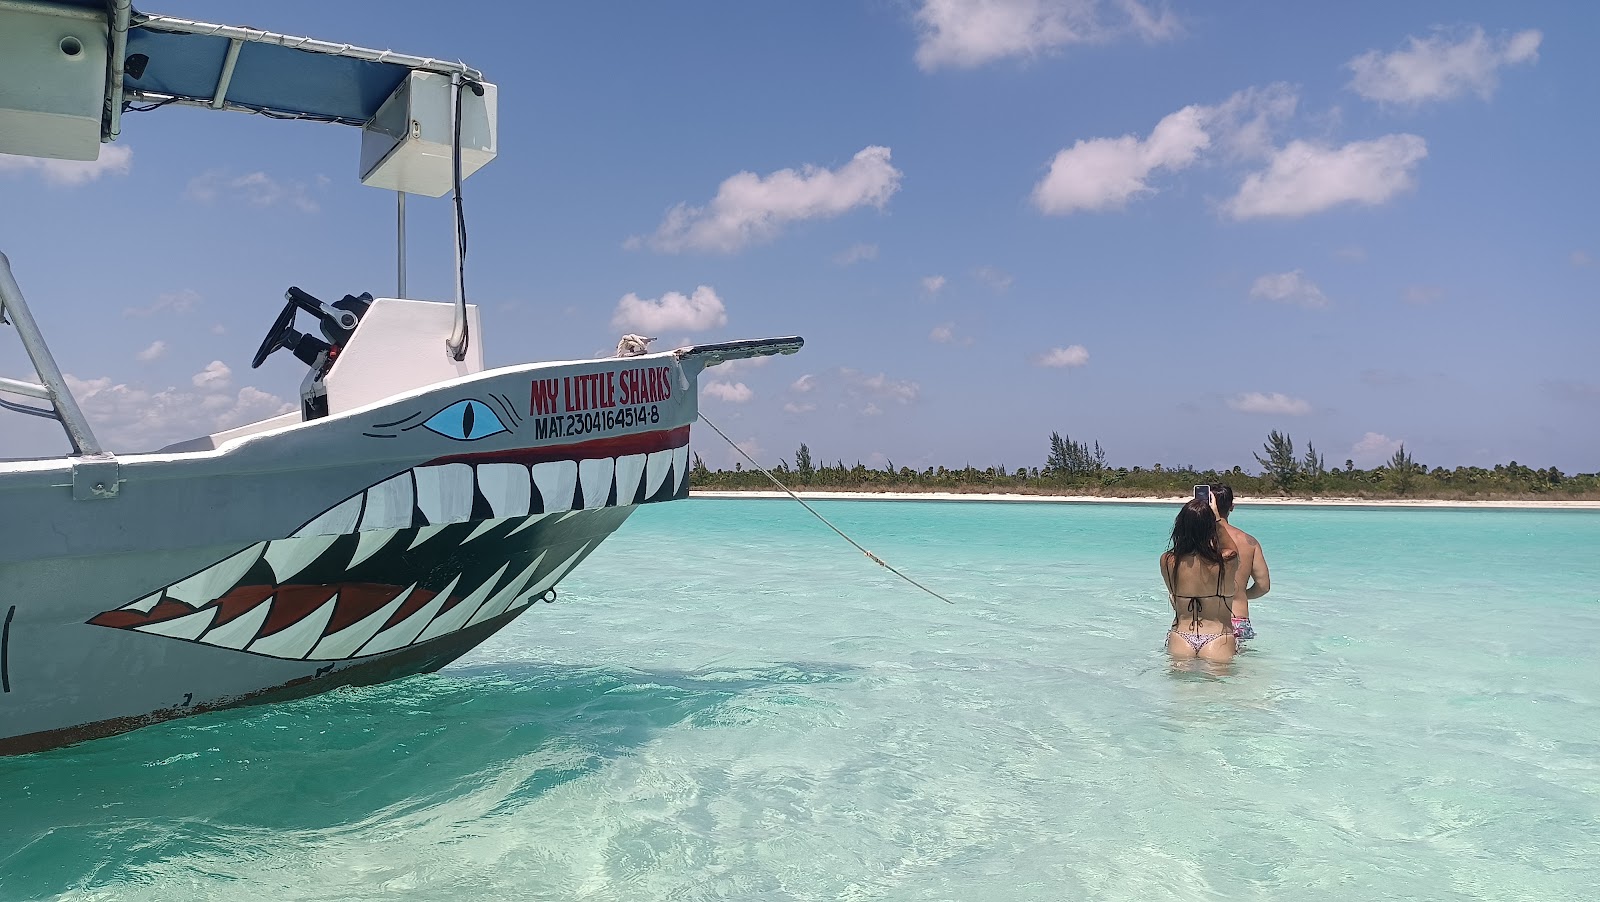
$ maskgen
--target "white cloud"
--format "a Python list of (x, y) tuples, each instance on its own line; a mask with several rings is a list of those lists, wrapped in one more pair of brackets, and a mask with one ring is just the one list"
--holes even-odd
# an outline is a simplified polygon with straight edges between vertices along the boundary
[(927, 72), (946, 66), (970, 68), (1008, 57), (1032, 57), (1074, 44), (1102, 43), (1130, 34), (1150, 41), (1172, 38), (1180, 28), (1171, 13), (1138, 0), (1089, 0), (923, 0), (914, 17), (918, 33), (917, 64)]
[(1281, 393), (1248, 392), (1228, 400), (1228, 405), (1235, 410), (1247, 413), (1298, 416), (1311, 413), (1311, 405), (1305, 400), (1290, 397)]
[(1445, 292), (1441, 287), (1433, 285), (1414, 285), (1408, 287), (1403, 294), (1404, 302), (1415, 305), (1425, 305), (1433, 303), (1443, 298)]
[(754, 395), (753, 391), (742, 382), (733, 383), (720, 381), (711, 381), (702, 386), (703, 393), (712, 397), (731, 403), (743, 403), (752, 399)]
[(191, 380), (195, 387), (205, 389), (225, 389), (231, 384), (231, 369), (220, 360), (214, 360), (198, 373), (193, 376)]
[(1399, 449), (1403, 442), (1375, 432), (1366, 432), (1362, 438), (1353, 445), (1350, 452), (1353, 459), (1362, 464), (1379, 462), (1388, 459)]
[(132, 169), (132, 149), (126, 146), (104, 145), (100, 149), (98, 159), (93, 161), (79, 161), (48, 159), (6, 154), (0, 154), (0, 172), (39, 172), (47, 184), (62, 186), (76, 186), (97, 180), (104, 175), (127, 175)]
[(1335, 256), (1339, 259), (1347, 262), (1356, 263), (1364, 262), (1367, 258), (1367, 252), (1363, 247), (1353, 245), (1343, 247), (1335, 251)]
[[(751, 459), (758, 462), (765, 458), (767, 453), (765, 449), (761, 446), (756, 438), (752, 437), (735, 443), (736, 447), (741, 450)], [(749, 463), (739, 456), (738, 460), (743, 463)]]
[(1010, 288), (1014, 281), (1014, 277), (1010, 274), (992, 266), (984, 265), (975, 270), (975, 274), (979, 280), (983, 282), (996, 292), (1003, 292)]
[(1042, 213), (1062, 215), (1082, 210), (1097, 211), (1123, 208), (1135, 197), (1156, 192), (1149, 179), (1159, 171), (1178, 172), (1196, 163), (1203, 153), (1216, 147), (1234, 159), (1268, 158), (1272, 152), (1272, 137), (1279, 124), (1293, 115), (1299, 99), (1293, 87), (1278, 83), (1239, 91), (1216, 106), (1191, 105), (1165, 116), (1143, 140), (1133, 135), (1081, 140), (1056, 154), (1045, 177), (1035, 185), (1031, 200)]
[(864, 395), (883, 400), (904, 404), (914, 401), (920, 396), (920, 385), (913, 381), (891, 379), (881, 372), (870, 376), (849, 368), (840, 368), (840, 374), (846, 383), (847, 389), (852, 395)]
[(147, 362), (156, 360), (165, 355), (168, 348), (167, 344), (161, 340), (156, 340), (150, 345), (136, 354), (136, 358), (140, 361)]
[(1569, 257), (1569, 261), (1573, 266), (1584, 267), (1593, 265), (1594, 260), (1585, 250), (1574, 250)]
[(141, 451), (253, 422), (295, 410), (297, 405), (250, 386), (234, 391), (214, 381), (215, 363), (195, 377), (196, 391), (171, 387), (158, 391), (114, 381), (108, 377), (83, 380), (68, 374), (65, 380), (96, 431), (97, 437), (114, 450)]
[(891, 151), (889, 147), (869, 146), (857, 153), (850, 162), (831, 170), (808, 164), (799, 170), (783, 169), (764, 177), (746, 170), (724, 180), (708, 207), (680, 204), (672, 209), (648, 241), (654, 249), (673, 253), (690, 250), (732, 253), (750, 244), (772, 239), (789, 222), (838, 216), (860, 206), (882, 208), (898, 189), (902, 173), (890, 164)]
[(316, 200), (311, 197), (306, 184), (298, 180), (280, 181), (260, 171), (235, 176), (222, 169), (213, 169), (191, 179), (187, 186), (185, 196), (198, 202), (211, 203), (224, 198), (244, 201), (250, 205), (266, 207), (283, 204), (308, 213), (317, 212), (320, 208)]
[(860, 411), (863, 415), (870, 416), (877, 416), (882, 414), (882, 409), (878, 407), (875, 403), (869, 402)]
[(975, 341), (973, 337), (958, 334), (954, 323), (944, 323), (935, 326), (929, 333), (929, 340), (940, 344), (953, 344), (965, 347), (973, 345)]
[(1202, 107), (1190, 106), (1164, 117), (1144, 140), (1131, 135), (1081, 140), (1056, 154), (1045, 177), (1033, 188), (1032, 201), (1042, 213), (1060, 215), (1080, 210), (1120, 209), (1135, 195), (1153, 192), (1146, 179), (1158, 169), (1179, 170), (1188, 167), (1211, 142), (1202, 124)]
[(877, 244), (865, 243), (857, 243), (834, 257), (834, 262), (839, 265), (850, 265), (860, 262), (875, 260), (878, 256), (879, 250)]
[(790, 390), (797, 393), (806, 393), (810, 392), (816, 388), (817, 382), (816, 377), (812, 374), (805, 374), (794, 381), (790, 386)]
[(1373, 50), (1352, 59), (1346, 66), (1355, 74), (1348, 86), (1366, 99), (1382, 103), (1413, 105), (1456, 98), (1471, 91), (1487, 101), (1497, 87), (1499, 70), (1505, 66), (1537, 62), (1542, 33), (1536, 30), (1527, 30), (1495, 39), (1490, 39), (1478, 25), (1464, 31), (1437, 30), (1428, 38), (1409, 37), (1406, 48), (1385, 54)]
[(772, 363), (776, 358), (772, 356), (744, 358), (729, 360), (716, 364), (715, 375), (719, 378), (726, 380), (738, 373), (743, 373), (753, 369), (763, 368)]
[(1289, 272), (1263, 275), (1255, 280), (1250, 291), (1250, 297), (1276, 302), (1293, 304), (1308, 308), (1321, 308), (1327, 306), (1328, 300), (1320, 288), (1307, 278), (1302, 270), (1297, 269)]
[(1053, 348), (1037, 357), (1035, 362), (1041, 366), (1055, 368), (1075, 368), (1087, 365), (1091, 356), (1084, 346), (1075, 344), (1062, 348)]
[(816, 404), (808, 402), (789, 402), (784, 405), (784, 411), (793, 414), (802, 414), (810, 412), (816, 409)]
[(161, 313), (185, 314), (191, 312), (201, 300), (201, 296), (193, 289), (184, 289), (179, 291), (160, 294), (152, 304), (142, 307), (128, 307), (123, 309), (123, 315), (129, 317), (146, 317)]
[(659, 299), (642, 299), (632, 292), (621, 298), (611, 321), (614, 328), (642, 331), (653, 335), (674, 330), (691, 331), (703, 331), (725, 325), (727, 320), (724, 304), (711, 286), (700, 285), (688, 297), (678, 292), (668, 292)]
[(947, 281), (946, 277), (942, 275), (933, 275), (922, 278), (921, 283), (924, 291), (930, 295), (938, 295), (946, 285)]
[(1600, 384), (1575, 381), (1547, 381), (1541, 384), (1550, 396), (1560, 401), (1588, 405), (1600, 405)]
[(1395, 134), (1368, 141), (1354, 142), (1335, 148), (1296, 139), (1274, 154), (1266, 170), (1247, 175), (1238, 193), (1225, 204), (1225, 210), (1236, 219), (1276, 216), (1295, 217), (1319, 212), (1344, 203), (1377, 205), (1412, 187), (1415, 166), (1428, 155), (1425, 141), (1416, 135)]
[(1298, 106), (1298, 93), (1294, 87), (1285, 83), (1275, 83), (1262, 87), (1252, 87), (1237, 92), (1219, 105), (1198, 108), (1201, 112), (1201, 121), (1215, 142), (1232, 156), (1239, 159), (1262, 158), (1270, 156), (1274, 148), (1274, 136), (1282, 124), (1292, 117)]

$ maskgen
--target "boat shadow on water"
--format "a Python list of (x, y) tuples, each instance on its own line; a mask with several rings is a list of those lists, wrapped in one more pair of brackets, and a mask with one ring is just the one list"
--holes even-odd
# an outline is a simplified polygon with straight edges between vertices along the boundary
[(188, 856), (247, 854), (250, 847), (278, 848), (286, 835), (321, 836), (342, 833), (391, 833), (436, 817), (465, 823), (495, 817), (636, 753), (662, 732), (682, 725), (712, 729), (740, 722), (752, 695), (787, 705), (805, 686), (849, 680), (848, 672), (835, 666), (804, 663), (734, 670), (623, 670), (528, 664), (469, 665), (377, 686), (345, 689), (292, 702), (209, 713), (67, 748), (0, 760), (0, 807), (7, 827), (0, 836), (0, 882), (7, 898), (35, 898), (138, 881), (148, 868)]

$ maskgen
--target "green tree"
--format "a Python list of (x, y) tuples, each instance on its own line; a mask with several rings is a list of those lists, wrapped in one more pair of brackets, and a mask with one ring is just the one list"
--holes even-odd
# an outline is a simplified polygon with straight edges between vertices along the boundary
[(806, 444), (802, 443), (796, 453), (796, 473), (801, 484), (811, 484), (816, 473), (809, 448)]
[(1052, 432), (1050, 438), (1050, 449), (1045, 469), (1047, 473), (1058, 476), (1096, 474), (1100, 473), (1106, 466), (1106, 454), (1096, 440), (1092, 449), (1088, 443), (1070, 440), (1070, 436), (1064, 437), (1059, 432)]
[(1301, 464), (1304, 475), (1312, 487), (1320, 488), (1327, 471), (1325, 463), (1325, 455), (1318, 454), (1313, 445), (1308, 441), (1306, 454)]
[(1388, 467), (1393, 476), (1395, 490), (1399, 494), (1406, 494), (1412, 486), (1413, 480), (1418, 468), (1411, 456), (1406, 451), (1403, 442), (1389, 461)]
[(1262, 458), (1259, 454), (1253, 455), (1256, 461), (1263, 467), (1264, 475), (1268, 476), (1282, 491), (1289, 491), (1298, 482), (1301, 471), (1301, 465), (1295, 453), (1292, 439), (1287, 433), (1281, 434), (1275, 430), (1271, 430), (1268, 441), (1262, 446), (1268, 457)]

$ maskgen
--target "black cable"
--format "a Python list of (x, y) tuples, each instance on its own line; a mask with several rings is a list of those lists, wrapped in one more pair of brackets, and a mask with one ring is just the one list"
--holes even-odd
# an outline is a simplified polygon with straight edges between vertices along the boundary
[[(461, 305), (465, 305), (464, 275), (467, 251), (467, 237), (462, 196), (461, 156), (462, 144), (462, 96), (467, 83), (463, 78), (455, 85), (453, 135), (452, 151), (453, 155), (452, 175), (456, 232), (456, 238), (460, 254), (460, 261), (457, 275), (458, 283), (461, 287)], [(470, 323), (462, 310), (462, 340), (455, 359), (459, 361), (464, 359), (470, 342)]]

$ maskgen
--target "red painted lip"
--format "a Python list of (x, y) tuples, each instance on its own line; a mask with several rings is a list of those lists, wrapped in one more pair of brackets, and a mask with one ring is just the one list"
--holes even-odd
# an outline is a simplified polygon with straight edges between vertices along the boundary
[(581, 460), (614, 457), (675, 449), (688, 444), (690, 427), (686, 425), (677, 428), (562, 445), (499, 451), (468, 453), (445, 456), (428, 461), (424, 466), (452, 463), (515, 463), (528, 465), (561, 460)]
[[(273, 634), (298, 622), (338, 592), (339, 601), (324, 633), (331, 634), (363, 619), (399, 596), (405, 587), (371, 583), (332, 583), (323, 585), (238, 586), (220, 598), (198, 608), (169, 598), (161, 601), (148, 612), (120, 609), (104, 612), (89, 620), (90, 624), (123, 629), (132, 629), (185, 616), (210, 607), (220, 608), (212, 627), (220, 626), (247, 613), (271, 597), (277, 598), (271, 614), (258, 633), (258, 638)], [(380, 629), (386, 629), (401, 622), (434, 598), (435, 592), (418, 587)], [(462, 600), (453, 594), (441, 608), (441, 614)]]

